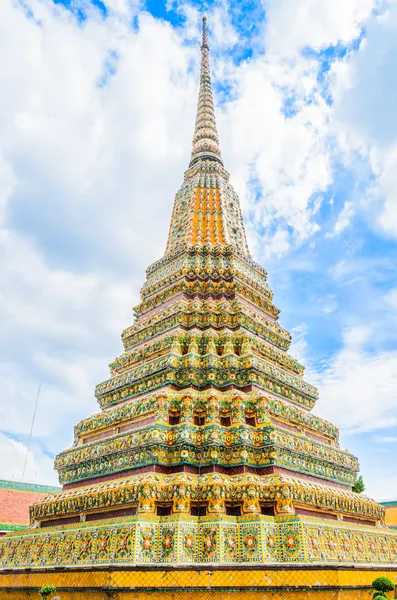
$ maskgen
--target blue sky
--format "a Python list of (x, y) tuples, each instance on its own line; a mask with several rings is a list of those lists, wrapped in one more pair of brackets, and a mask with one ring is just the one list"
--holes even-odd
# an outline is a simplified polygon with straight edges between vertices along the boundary
[[(5, 0), (0, 6), (0, 52), (4, 68), (0, 74), (0, 321), (0, 378), (2, 383), (0, 449), (8, 457), (0, 476), (20, 479), (26, 454), (28, 480), (54, 483), (53, 456), (71, 443), (74, 424), (98, 409), (93, 394), (95, 384), (107, 377), (109, 362), (121, 352), (120, 331), (132, 322), (132, 307), (137, 303), (146, 267), (163, 254), (174, 197), (188, 163), (196, 106), (201, 12), (205, 9), (209, 22), (212, 66), (219, 132), (224, 160), (242, 204), (251, 250), (256, 260), (267, 268), (282, 325), (294, 333), (292, 353), (305, 363), (307, 378), (319, 387), (320, 398), (315, 411), (340, 426), (342, 444), (359, 457), (369, 493), (378, 499), (397, 497), (397, 475), (393, 461), (397, 443), (397, 127), (395, 70), (397, 66), (397, 3), (393, 0), (352, 0), (348, 3), (317, 0), (287, 0), (191, 2), (151, 0)], [(38, 383), (42, 386), (32, 440), (28, 435)]]

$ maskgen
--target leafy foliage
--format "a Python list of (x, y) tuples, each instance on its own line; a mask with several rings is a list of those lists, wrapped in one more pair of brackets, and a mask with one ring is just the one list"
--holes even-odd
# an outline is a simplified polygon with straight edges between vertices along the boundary
[(47, 596), (56, 592), (56, 587), (53, 585), (43, 585), (40, 590), (39, 592), (42, 598), (47, 598)]
[[(388, 578), (383, 576), (375, 579), (372, 583), (372, 587), (376, 590), (381, 592), (392, 591), (395, 589), (395, 584)], [(381, 596), (383, 595), (381, 594), (377, 594)]]
[(365, 483), (364, 485), (363, 477), (360, 475), (355, 482), (352, 489), (353, 489), (353, 491), (357, 493), (361, 493), (364, 492), (365, 488)]

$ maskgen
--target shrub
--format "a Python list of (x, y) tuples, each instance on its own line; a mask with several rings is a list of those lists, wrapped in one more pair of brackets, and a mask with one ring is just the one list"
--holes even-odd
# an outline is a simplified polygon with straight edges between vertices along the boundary
[(379, 591), (375, 591), (375, 593), (373, 595), (373, 600), (384, 600), (386, 597), (384, 593)]
[[(376, 590), (382, 592), (392, 591), (395, 589), (395, 585), (389, 578), (382, 576), (384, 577), (379, 577), (375, 579), (372, 583), (372, 587)], [(377, 594), (381, 596), (383, 595), (384, 597), (384, 594)]]
[(365, 486), (362, 475), (361, 477), (360, 475), (355, 482), (353, 486), (352, 491), (357, 492), (355, 493), (360, 493), (364, 492), (365, 488)]
[(42, 598), (45, 599), (51, 594), (55, 593), (56, 591), (56, 587), (53, 585), (43, 585), (40, 590), (39, 592)]

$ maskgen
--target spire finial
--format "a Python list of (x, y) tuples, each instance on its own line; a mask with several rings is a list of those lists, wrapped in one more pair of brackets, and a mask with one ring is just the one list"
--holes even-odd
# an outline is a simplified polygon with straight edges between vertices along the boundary
[(200, 74), (200, 87), (195, 128), (190, 166), (199, 159), (206, 158), (218, 161), (222, 164), (218, 135), (216, 126), (214, 106), (212, 92), (209, 59), (209, 49), (207, 37), (207, 20), (205, 15), (202, 19), (201, 71)]
[(207, 19), (205, 15), (202, 18), (202, 47), (205, 46), (208, 48), (207, 37), (207, 31), (206, 27)]

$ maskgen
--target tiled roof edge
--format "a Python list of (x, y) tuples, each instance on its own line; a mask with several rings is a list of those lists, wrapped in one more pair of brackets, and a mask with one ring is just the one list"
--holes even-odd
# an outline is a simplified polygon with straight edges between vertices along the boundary
[(390, 501), (382, 502), (378, 503), (385, 507), (392, 507), (396, 506), (397, 508), (397, 500), (393, 500), (395, 501)]
[(60, 491), (61, 488), (52, 486), (33, 484), (15, 481), (0, 480), (0, 489), (8, 489), (12, 490), (32, 492), (43, 493)]
[(22, 530), (27, 528), (27, 524), (20, 524), (8, 523), (4, 524), (0, 523), (0, 531), (4, 532), (5, 531), (9, 532)]

